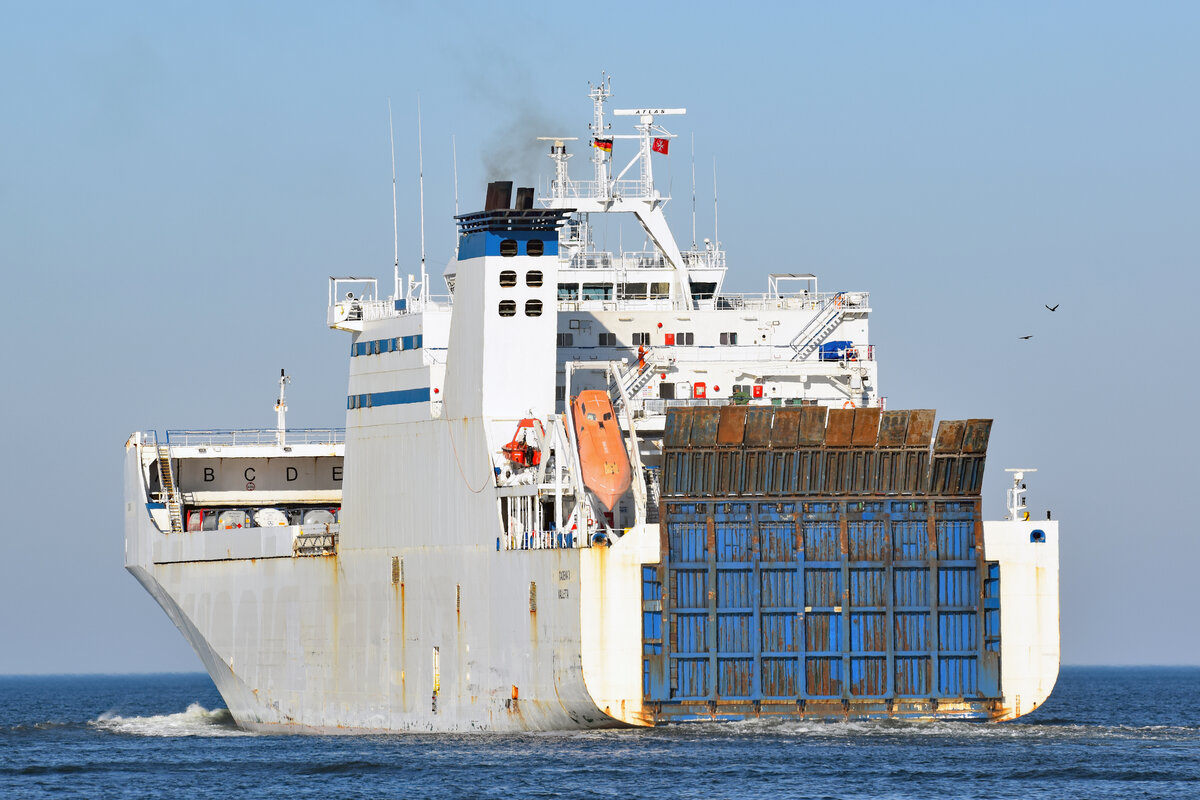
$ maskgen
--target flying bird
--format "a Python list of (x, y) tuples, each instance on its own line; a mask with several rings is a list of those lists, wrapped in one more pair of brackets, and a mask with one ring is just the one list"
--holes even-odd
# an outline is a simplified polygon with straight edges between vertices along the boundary
[(1052, 312), (1056, 311), (1058, 307), (1060, 304), (1056, 303), (1053, 307), (1046, 305), (1045, 306), (1048, 310)]
[(1017, 337), (1022, 340), (1026, 340), (1031, 339), (1033, 335), (1026, 335), (1024, 336), (1023, 336)]

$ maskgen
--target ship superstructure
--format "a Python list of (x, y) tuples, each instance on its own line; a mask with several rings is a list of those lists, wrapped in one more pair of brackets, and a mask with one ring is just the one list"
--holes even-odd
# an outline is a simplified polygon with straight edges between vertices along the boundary
[[(933, 411), (885, 409), (868, 329), (869, 295), (863, 291), (820, 292), (811, 273), (775, 272), (762, 295), (724, 293), (726, 258), (717, 240), (683, 250), (672, 236), (653, 177), (654, 158), (668, 157), (672, 135), (659, 121), (684, 109), (617, 109), (634, 132), (613, 134), (604, 113), (612, 89), (606, 79), (590, 88), (592, 179), (571, 180), (567, 137), (547, 137), (555, 176), (547, 196), (499, 180), (489, 185), (483, 211), (459, 216), (456, 255), (444, 271), (449, 297), (412, 278), (382, 299), (375, 279), (330, 278), (328, 325), (351, 335), (345, 431), (288, 431), (281, 374), (278, 427), (268, 431), (136, 433), (126, 445), (126, 563), (194, 646), (240, 725), (253, 729), (332, 731), (548, 729), (755, 716), (1012, 719), (1037, 707), (1051, 691), (1058, 668), (1057, 522), (1028, 520), (1021, 482), (1010, 492), (1008, 521), (983, 522), (979, 497), (991, 420), (934, 421)], [(610, 254), (595, 244), (596, 219), (607, 214), (632, 216), (646, 236), (644, 250)], [(626, 167), (613, 168), (627, 144), (635, 150)]]

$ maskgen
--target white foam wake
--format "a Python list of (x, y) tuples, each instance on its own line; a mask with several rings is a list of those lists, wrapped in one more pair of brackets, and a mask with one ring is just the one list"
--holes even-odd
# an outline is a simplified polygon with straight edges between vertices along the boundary
[(197, 736), (202, 737), (249, 735), (237, 727), (228, 709), (207, 710), (198, 703), (191, 703), (184, 712), (162, 715), (126, 717), (108, 712), (89, 722), (90, 726), (115, 733), (140, 736), (175, 737)]

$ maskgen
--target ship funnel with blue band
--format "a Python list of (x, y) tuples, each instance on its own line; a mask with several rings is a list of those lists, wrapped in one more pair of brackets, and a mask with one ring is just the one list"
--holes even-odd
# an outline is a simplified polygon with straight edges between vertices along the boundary
[[(459, 232), (458, 261), (486, 255), (519, 255), (558, 256), (558, 228), (575, 210), (570, 208), (538, 209), (533, 208), (534, 190), (526, 187), (518, 188), (516, 194), (516, 207), (510, 208), (513, 185), (511, 181), (492, 181), (488, 186), (483, 211), (456, 216)], [(502, 246), (518, 248), (515, 253), (501, 253)], [(531, 252), (530, 242), (537, 242)]]

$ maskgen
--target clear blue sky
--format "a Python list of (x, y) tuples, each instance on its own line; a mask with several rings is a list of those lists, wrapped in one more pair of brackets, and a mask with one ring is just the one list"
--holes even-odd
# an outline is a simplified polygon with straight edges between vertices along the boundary
[[(1195, 488), (1200, 202), (1200, 5), (1192, 3), (828, 3), (770, 4), (571, 3), (530, 5), (457, 3), (7, 3), (0, 7), (0, 250), (6, 295), (0, 404), (7, 431), (0, 476), (6, 518), (0, 572), (0, 672), (194, 670), (200, 665), (159, 608), (123, 569), (121, 445), (132, 429), (272, 426), (277, 369), (291, 373), (291, 424), (343, 425), (347, 365), (345, 336), (323, 325), (328, 274), (390, 274), (393, 240), (386, 100), (396, 109), (402, 265), (417, 269), (416, 104), (423, 106), (429, 262), (438, 273), (453, 248), (451, 136), (456, 138), (463, 211), (479, 206), (489, 163), (521, 182), (549, 174), (533, 135), (587, 133), (586, 82), (611, 72), (617, 105), (687, 106), (673, 130), (696, 141), (701, 235), (711, 235), (712, 158), (719, 168), (721, 238), (730, 255), (729, 290), (763, 291), (767, 272), (816, 271), (824, 288), (871, 291), (882, 387), (891, 407), (935, 407), (943, 417), (995, 417), (984, 511), (1001, 515), (1005, 466), (1037, 466), (1030, 502), (1062, 519), (1062, 654), (1067, 663), (1200, 663), (1200, 626), (1193, 615), (1200, 537), (1189, 503)], [(690, 238), (686, 145), (676, 146), (664, 179), (678, 197), (670, 213), (682, 238)]]

